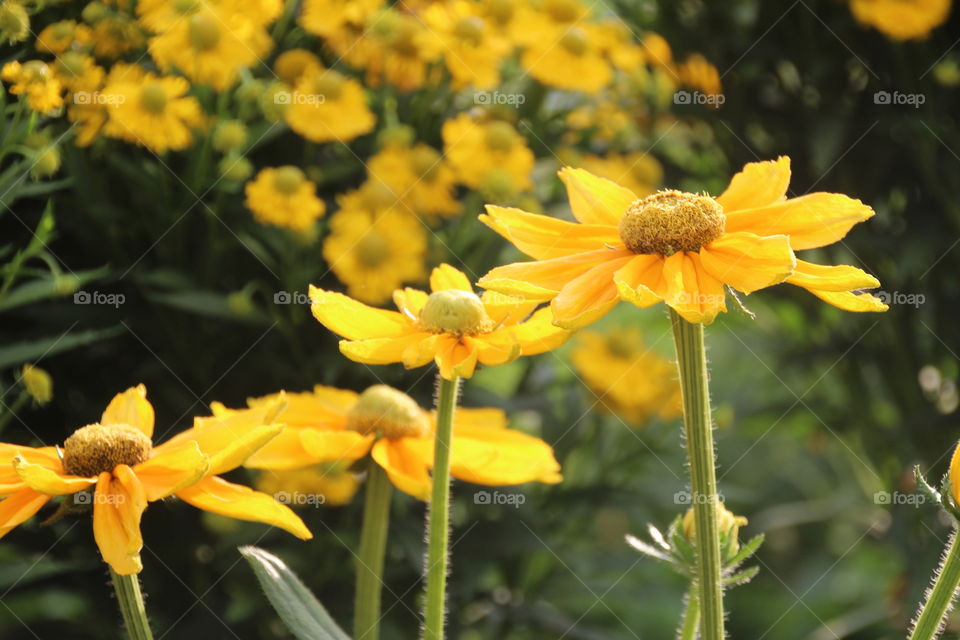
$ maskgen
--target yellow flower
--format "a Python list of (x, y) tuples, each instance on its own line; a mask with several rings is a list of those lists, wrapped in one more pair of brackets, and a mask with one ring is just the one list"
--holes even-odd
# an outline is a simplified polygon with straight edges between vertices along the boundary
[(94, 25), (92, 39), (95, 55), (100, 58), (117, 59), (125, 54), (142, 48), (145, 43), (145, 35), (136, 21), (121, 15), (103, 17)]
[(257, 489), (264, 493), (271, 495), (280, 502), (294, 507), (321, 504), (328, 506), (341, 506), (349, 503), (358, 490), (360, 484), (355, 474), (348, 471), (340, 464), (314, 465), (313, 466), (290, 470), (262, 471), (257, 480)]
[(304, 0), (300, 23), (307, 32), (327, 38), (331, 38), (340, 34), (349, 29), (359, 31), (380, 12), (384, 4), (384, 0)]
[(354, 361), (369, 364), (385, 364), (401, 362), (408, 368), (423, 366), (434, 360), (439, 367), (441, 376), (447, 379), (471, 377), (478, 362), (488, 365), (504, 364), (522, 355), (535, 355), (557, 347), (569, 337), (569, 333), (553, 325), (549, 308), (535, 311), (536, 303), (529, 303), (517, 298), (487, 293), (478, 298), (465, 274), (444, 263), (433, 270), (430, 279), (432, 294), (409, 288), (394, 292), (394, 302), (400, 312), (371, 308), (346, 296), (311, 286), (310, 293), (313, 314), (324, 326), (346, 339), (340, 341), (340, 351)]
[(527, 43), (521, 57), (521, 62), (530, 75), (543, 84), (561, 89), (595, 94), (608, 85), (612, 79), (612, 69), (605, 56), (605, 43), (603, 35), (599, 28), (591, 24), (578, 23), (569, 25), (562, 25), (542, 31), (541, 35)]
[(272, 41), (264, 28), (254, 24), (240, 11), (223, 11), (205, 4), (203, 8), (176, 22), (150, 39), (149, 51), (160, 68), (167, 73), (176, 69), (197, 84), (209, 85), (218, 91), (226, 90), (238, 80), (241, 70), (256, 65), (272, 46)]
[(801, 286), (833, 305), (852, 311), (881, 311), (887, 308), (876, 297), (853, 292), (880, 286), (876, 279), (853, 266), (823, 266), (795, 260), (793, 250), (812, 249), (838, 242), (856, 224), (873, 216), (872, 208), (842, 194), (817, 193), (786, 199), (790, 176), (788, 157), (773, 161), (747, 164), (718, 198), (675, 191), (662, 191), (639, 200), (633, 192), (581, 169), (564, 168), (561, 173), (577, 223), (490, 205), (480, 219), (536, 261), (497, 267), (480, 280), (480, 286), (533, 300), (551, 300), (556, 322), (567, 328), (578, 328), (599, 319), (622, 299), (644, 308), (663, 301), (689, 322), (708, 324), (725, 308), (726, 285), (746, 294), (784, 281)]
[(4, 41), (8, 44), (14, 44), (26, 40), (30, 33), (30, 19), (26, 9), (21, 3), (15, 0), (4, 0), (0, 5), (0, 41)]
[[(314, 67), (301, 76), (292, 94), (285, 94), (288, 105), (285, 112), (285, 118), (292, 130), (314, 142), (346, 142), (373, 130), (376, 123), (375, 117), (368, 107), (363, 86), (355, 80), (345, 77), (337, 71)], [(278, 94), (277, 99), (282, 98), (284, 94)]]
[[(99, 89), (104, 79), (105, 73), (103, 68), (97, 65), (91, 56), (75, 51), (67, 51), (58, 57), (54, 67), (58, 78), (66, 88), (75, 94), (81, 91), (85, 91), (91, 94)], [(74, 99), (73, 103), (84, 102), (86, 98), (82, 100)]]
[(262, 224), (269, 224), (297, 231), (307, 231), (325, 212), (325, 205), (316, 195), (314, 183), (306, 179), (302, 171), (293, 165), (274, 168), (266, 168), (260, 171), (254, 180), (247, 183), (245, 189), (246, 197), (245, 204), (253, 213), (255, 218)]
[(646, 152), (635, 152), (624, 154), (611, 152), (603, 156), (589, 154), (579, 157), (579, 166), (595, 175), (615, 182), (635, 193), (639, 197), (644, 197), (653, 193), (661, 186), (663, 178), (663, 170), (661, 165), (654, 156)]
[(91, 44), (93, 35), (91, 30), (87, 25), (79, 24), (74, 20), (64, 20), (52, 24), (44, 28), (37, 37), (36, 47), (38, 51), (59, 55), (71, 49), (86, 48)]
[(50, 114), (63, 106), (63, 87), (55, 72), (44, 62), (37, 60), (31, 60), (22, 64), (18, 61), (13, 61), (6, 64), (0, 73), (0, 77), (5, 81), (12, 84), (8, 91), (15, 95), (25, 95), (29, 106), (32, 110), (45, 115)]
[(593, 331), (585, 331), (579, 334), (570, 357), (577, 374), (597, 396), (597, 402), (632, 426), (642, 426), (655, 417), (667, 420), (679, 417), (682, 412), (680, 388), (676, 378), (676, 366), (672, 361), (659, 355), (644, 343), (642, 332), (636, 328), (618, 327), (605, 334)]
[[(436, 413), (425, 411), (410, 397), (386, 385), (376, 385), (361, 393), (320, 386), (310, 392), (285, 394), (289, 404), (275, 419), (287, 425), (283, 433), (247, 460), (247, 467), (262, 469), (288, 469), (326, 463), (342, 464), (371, 455), (374, 462), (382, 467), (397, 488), (421, 500), (428, 500), (431, 488), (430, 470), (432, 464)], [(506, 414), (495, 408), (474, 409), (458, 408), (454, 415), (453, 429), (451, 475), (467, 482), (493, 486), (514, 485), (529, 482), (557, 483), (561, 481), (560, 468), (549, 445), (538, 438), (507, 428)], [(216, 403), (211, 406), (216, 414), (226, 417), (238, 415), (277, 403), (277, 395), (248, 400), (249, 409), (231, 410)]]
[(510, 41), (492, 29), (483, 16), (482, 3), (455, 0), (454, 2), (432, 4), (425, 10), (423, 18), (431, 33), (436, 37), (443, 54), (445, 64), (451, 75), (453, 89), (460, 89), (469, 86), (479, 89), (492, 89), (500, 84), (500, 64), (512, 49)]
[(0, 503), (0, 538), (35, 514), (52, 498), (77, 494), (71, 501), (75, 505), (92, 504), (94, 537), (104, 560), (120, 575), (137, 574), (142, 568), (140, 557), (143, 541), (140, 531), (141, 516), (148, 504), (174, 495), (195, 507), (236, 518), (267, 523), (284, 529), (305, 540), (313, 536), (294, 513), (268, 496), (217, 477), (243, 464), (248, 457), (282, 430), (282, 425), (270, 423), (281, 402), (263, 406), (230, 425), (230, 419), (221, 419), (214, 435), (202, 429), (189, 430), (160, 445), (153, 446), (154, 410), (146, 398), (146, 388), (141, 384), (115, 396), (98, 422), (78, 429), (60, 447), (46, 446), (37, 448), (0, 442), (0, 458), (8, 463), (0, 466), (0, 495), (6, 496)]
[(22, 381), (25, 389), (32, 399), (39, 405), (43, 405), (49, 402), (53, 396), (53, 380), (48, 372), (31, 364), (25, 364), (22, 369)]
[[(531, 176), (535, 159), (525, 140), (511, 124), (503, 121), (477, 122), (466, 113), (444, 122), (442, 130), (445, 154), (459, 181), (474, 189), (505, 191), (514, 194), (532, 188)], [(505, 189), (497, 181), (507, 183)]]
[(422, 217), (429, 222), (435, 222), (440, 218), (449, 218), (461, 213), (461, 206), (455, 195), (455, 174), (436, 150), (425, 144), (421, 143), (413, 146), (389, 144), (368, 160), (367, 167), (372, 188), (382, 192), (388, 204)]
[(601, 97), (569, 112), (566, 119), (567, 125), (572, 129), (584, 131), (588, 130), (592, 132), (594, 138), (601, 141), (610, 142), (627, 134), (634, 126), (635, 116), (615, 101), (604, 97)]
[(615, 18), (602, 21), (596, 25), (597, 34), (601, 37), (600, 41), (606, 55), (616, 68), (629, 72), (639, 68), (646, 62), (646, 52), (643, 46), (633, 41), (633, 33), (630, 29), (622, 20)]
[(306, 72), (322, 66), (320, 59), (313, 53), (305, 49), (298, 48), (288, 50), (280, 54), (274, 62), (273, 71), (282, 82), (293, 87)]
[(416, 218), (396, 209), (388, 209), (376, 212), (364, 207), (358, 194), (346, 194), (340, 198), (341, 209), (330, 220), (330, 232), (323, 242), (323, 256), (336, 276), (345, 284), (349, 295), (366, 303), (380, 305), (390, 300), (392, 293), (406, 283), (422, 281), (426, 276), (424, 263), (427, 247), (426, 230)]
[(692, 54), (683, 63), (678, 65), (675, 71), (680, 82), (685, 85), (696, 89), (709, 96), (719, 96), (722, 92), (722, 86), (719, 73), (715, 66), (710, 63), (700, 54)]
[(923, 39), (929, 36), (930, 32), (944, 23), (949, 15), (951, 6), (951, 0), (851, 0), (850, 8), (855, 18), (862, 24), (874, 27), (892, 39), (897, 40)]
[(140, 66), (117, 63), (112, 67), (101, 94), (107, 104), (108, 120), (102, 129), (105, 135), (147, 147), (157, 153), (163, 153), (168, 150), (180, 150), (189, 146), (193, 141), (192, 129), (199, 127), (203, 121), (203, 115), (197, 99), (185, 95), (189, 88), (189, 83), (181, 77), (160, 76), (144, 71)]

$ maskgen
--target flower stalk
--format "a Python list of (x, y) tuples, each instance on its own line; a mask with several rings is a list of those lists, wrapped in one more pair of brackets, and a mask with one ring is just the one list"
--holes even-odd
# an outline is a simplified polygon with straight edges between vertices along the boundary
[(703, 328), (701, 324), (688, 322), (671, 308), (670, 315), (676, 349), (683, 402), (685, 433), (691, 480), (691, 489), (696, 531), (697, 580), (699, 605), (701, 612), (701, 633), (703, 640), (724, 640), (724, 618), (721, 570), (722, 566), (716, 508), (718, 500), (711, 412), (709, 400), (708, 377)]
[(688, 593), (684, 614), (680, 629), (678, 631), (678, 640), (697, 640), (698, 636), (698, 629), (700, 622), (700, 612), (698, 592), (696, 585), (692, 584)]
[(950, 610), (960, 582), (960, 547), (956, 530), (949, 541), (940, 566), (926, 600), (922, 606), (914, 624), (909, 640), (931, 640), (939, 635), (944, 619)]
[(450, 476), (450, 445), (452, 438), (452, 426), (460, 380), (456, 376), (450, 381), (438, 375), (438, 387), (436, 433), (435, 437), (432, 492), (428, 515), (425, 622), (423, 636), (425, 640), (444, 640), (446, 582), (448, 571)]
[(377, 464), (371, 461), (369, 467), (366, 489), (363, 520), (358, 557), (354, 620), (354, 639), (359, 640), (378, 640), (381, 614), (381, 605), (382, 579), (386, 546), (389, 528), (390, 505), (393, 487), (385, 471)]
[(137, 575), (120, 575), (110, 568), (111, 577), (129, 640), (153, 640), (153, 636), (146, 613), (142, 593)]

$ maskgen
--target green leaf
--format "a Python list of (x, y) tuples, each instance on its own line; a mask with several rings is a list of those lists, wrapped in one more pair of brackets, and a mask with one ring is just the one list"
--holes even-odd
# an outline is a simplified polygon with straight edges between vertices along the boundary
[(94, 329), (50, 336), (35, 340), (22, 342), (0, 348), (0, 369), (38, 360), (55, 354), (94, 342), (115, 336), (122, 333), (122, 329), (115, 327), (105, 329)]
[(253, 308), (249, 309), (246, 313), (240, 313), (231, 306), (229, 297), (218, 292), (198, 290), (147, 293), (145, 297), (154, 302), (199, 315), (221, 319), (257, 324), (267, 324), (270, 320), (265, 314)]
[(291, 570), (277, 557), (261, 549), (250, 546), (239, 547), (240, 552), (253, 569), (270, 602), (282, 620), (295, 637), (301, 640), (350, 640), (348, 635), (339, 628), (324, 608)]
[(726, 567), (734, 567), (754, 554), (761, 545), (765, 538), (765, 534), (759, 534), (750, 540), (741, 547), (738, 553), (726, 562)]
[(0, 311), (4, 311), (12, 308), (39, 301), (69, 295), (85, 283), (105, 277), (110, 270), (106, 267), (78, 272), (72, 274), (55, 276), (37, 279), (23, 284), (12, 290), (0, 300)]
[(746, 569), (740, 572), (724, 578), (722, 583), (726, 586), (738, 586), (746, 583), (756, 576), (759, 571), (759, 567), (755, 566)]

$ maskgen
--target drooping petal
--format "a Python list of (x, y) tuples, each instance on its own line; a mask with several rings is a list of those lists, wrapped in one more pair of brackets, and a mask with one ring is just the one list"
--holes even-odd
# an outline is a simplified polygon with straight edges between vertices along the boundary
[[(465, 428), (506, 429), (508, 421), (506, 413), (503, 410), (495, 408), (472, 408), (458, 407), (454, 413), (453, 428), (454, 434), (458, 434), (460, 429)], [(435, 422), (436, 416), (434, 411), (431, 415)]]
[(27, 520), (37, 513), (47, 502), (50, 498), (29, 488), (23, 488), (0, 501), (0, 539), (14, 528)]
[(529, 302), (525, 297), (491, 291), (486, 291), (481, 295), (481, 300), (494, 326), (514, 325), (528, 317), (540, 302), (534, 300)]
[(314, 464), (324, 462), (354, 461), (363, 457), (369, 452), (374, 440), (374, 435), (364, 435), (354, 431), (330, 431), (319, 429), (302, 429), (299, 434), (301, 445)]
[(480, 215), (480, 220), (508, 240), (524, 253), (538, 260), (546, 260), (601, 249), (607, 246), (621, 249), (623, 245), (616, 226), (574, 223), (543, 215), (529, 213), (518, 209), (486, 205), (487, 215)]
[(311, 286), (310, 291), (311, 309), (314, 316), (319, 322), (335, 333), (349, 340), (358, 340), (374, 338), (401, 337), (410, 331), (410, 321), (401, 313), (371, 307), (356, 301), (342, 294), (327, 291)]
[(443, 263), (432, 270), (430, 277), (430, 287), (433, 292), (452, 289), (466, 291), (473, 293), (473, 288), (471, 283), (465, 274), (449, 264)]
[(282, 424), (261, 425), (248, 433), (239, 436), (224, 448), (214, 453), (207, 453), (210, 457), (210, 467), (207, 475), (220, 475), (241, 466), (247, 459), (263, 447), (279, 434), (284, 428)]
[(788, 283), (810, 289), (825, 291), (840, 292), (875, 288), (880, 286), (879, 280), (860, 269), (849, 265), (821, 265), (801, 260), (798, 260), (794, 273), (787, 279)]
[(18, 456), (33, 464), (40, 465), (57, 473), (62, 473), (62, 465), (56, 447), (43, 447), (37, 448), (0, 442), (0, 496), (16, 493), (27, 487), (12, 464), (14, 458)]
[(434, 359), (440, 371), (440, 375), (445, 379), (451, 380), (456, 377), (469, 378), (473, 375), (478, 359), (478, 348), (472, 341), (460, 340), (453, 336), (441, 334), (438, 338), (438, 348)]
[(479, 280), (479, 286), (506, 294), (522, 296), (531, 301), (546, 301), (555, 297), (563, 287), (593, 268), (615, 259), (634, 256), (630, 251), (602, 249), (549, 260), (528, 262), (520, 262), (494, 268)]
[(271, 496), (242, 485), (233, 484), (214, 475), (176, 494), (179, 498), (199, 509), (242, 520), (264, 523), (281, 528), (302, 539), (306, 540), (313, 537), (301, 519), (288, 507), (278, 502)]
[(565, 184), (571, 208), (576, 219), (585, 224), (598, 224), (616, 226), (627, 208), (637, 197), (632, 191), (609, 180), (594, 175), (583, 169), (574, 169), (566, 167), (559, 171), (560, 178)]
[[(139, 573), (142, 569), (140, 554), (143, 544), (140, 528), (140, 521), (147, 502), (145, 492), (135, 474), (124, 465), (119, 465), (115, 471), (116, 478), (105, 472), (99, 476), (94, 497), (93, 516), (94, 536), (104, 561), (110, 565), (115, 572), (121, 575), (131, 575)], [(122, 467), (131, 473), (121, 472)]]
[(626, 256), (607, 260), (597, 265), (566, 284), (551, 304), (555, 322), (561, 327), (568, 329), (576, 329), (596, 321), (614, 307), (620, 299), (618, 291), (613, 279), (614, 273), (624, 266), (633, 258), (634, 254), (627, 252)]
[(792, 272), (796, 263), (789, 238), (784, 235), (762, 237), (752, 233), (742, 232), (725, 234), (700, 250), (699, 256), (704, 269), (716, 279), (746, 294), (784, 281)]
[(868, 219), (874, 215), (872, 208), (858, 200), (841, 194), (825, 193), (813, 193), (773, 204), (726, 213), (726, 232), (748, 231), (763, 236), (782, 234), (790, 236), (790, 245), (795, 251), (820, 247), (832, 244), (843, 238), (855, 224)]
[(428, 333), (418, 331), (397, 337), (359, 340), (350, 341), (344, 340), (339, 343), (340, 352), (347, 357), (359, 363), (380, 365), (401, 362), (405, 362), (405, 353), (412, 348), (416, 348), (419, 344), (432, 336)]
[(88, 488), (96, 482), (97, 478), (87, 478), (62, 474), (40, 464), (29, 463), (24, 457), (18, 456), (13, 459), (13, 465), (17, 474), (24, 483), (32, 489), (49, 496), (55, 496), (71, 494)]
[[(728, 187), (716, 200), (723, 206), (725, 214), (729, 217), (731, 212), (769, 205), (783, 199), (789, 186), (791, 174), (789, 157), (781, 156), (777, 160), (749, 163), (745, 165), (742, 171), (733, 176)], [(755, 230), (751, 229), (731, 229), (728, 221), (728, 230)], [(761, 235), (769, 235), (756, 231)]]
[(141, 384), (130, 388), (114, 397), (102, 415), (100, 423), (104, 425), (119, 424), (125, 424), (138, 429), (151, 438), (153, 434), (155, 416), (153, 407), (146, 398), (147, 391), (145, 385)]
[(722, 282), (707, 272), (702, 265), (698, 254), (690, 252), (679, 252), (663, 260), (663, 275), (667, 288), (664, 301), (688, 322), (706, 324), (710, 324), (721, 311), (726, 311), (725, 300), (726, 294)]
[(573, 333), (554, 324), (553, 310), (549, 306), (536, 311), (529, 319), (515, 326), (505, 329), (511, 331), (522, 355), (534, 355), (547, 352), (564, 344)]
[(533, 481), (556, 483), (561, 482), (560, 466), (555, 458), (551, 447), (542, 440), (512, 429), (492, 429), (484, 427), (463, 427), (455, 434), (451, 462), (451, 474), (458, 479), (479, 484), (495, 486), (520, 484)]
[(474, 337), (466, 337), (462, 340), (476, 349), (477, 359), (480, 363), (490, 366), (502, 365), (513, 361), (521, 355), (521, 348), (511, 328), (502, 328), (489, 333)]
[(662, 300), (666, 289), (663, 278), (663, 258), (658, 255), (637, 255), (629, 260), (623, 267), (614, 274), (614, 282), (621, 298), (641, 308), (652, 306)]
[[(214, 416), (200, 416), (194, 418), (194, 427), (175, 435), (162, 446), (169, 446), (192, 442), (196, 442), (203, 453), (212, 456), (226, 449), (239, 439), (245, 438), (251, 433), (276, 418), (278, 406), (274, 403), (258, 404), (255, 408), (243, 409), (218, 410)], [(282, 395), (278, 400), (285, 399)]]
[(432, 452), (426, 453), (414, 446), (417, 440), (410, 438), (402, 438), (393, 440), (384, 438), (377, 441), (372, 450), (372, 456), (375, 462), (385, 470), (390, 480), (397, 488), (414, 497), (425, 501), (429, 499), (432, 487), (431, 480), (427, 470), (431, 460)]
[[(296, 427), (322, 425), (326, 428), (342, 428), (345, 411), (357, 402), (356, 392), (317, 385), (311, 392), (285, 392), (286, 405), (273, 419), (273, 421)], [(279, 394), (272, 394), (259, 398), (248, 398), (247, 403), (250, 408), (257, 408), (277, 401)]]
[(196, 442), (189, 442), (174, 446), (162, 445), (154, 449), (154, 454), (150, 459), (139, 464), (133, 468), (144, 489), (147, 501), (151, 502), (163, 499), (201, 480), (208, 472), (210, 465), (209, 457), (202, 452)]
[(839, 292), (823, 291), (812, 289), (807, 290), (824, 301), (840, 309), (853, 312), (882, 312), (888, 310), (888, 305), (879, 298), (868, 293)]

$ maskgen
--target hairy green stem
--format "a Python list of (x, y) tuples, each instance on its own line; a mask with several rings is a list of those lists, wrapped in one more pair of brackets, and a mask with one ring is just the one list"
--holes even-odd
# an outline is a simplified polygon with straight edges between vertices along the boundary
[(111, 567), (110, 574), (126, 629), (129, 640), (154, 640), (146, 613), (138, 576), (134, 575), (119, 575)]
[(716, 507), (718, 500), (711, 412), (709, 397), (707, 364), (704, 343), (704, 333), (702, 324), (688, 322), (671, 309), (670, 314), (676, 348), (682, 395), (686, 441), (691, 480), (691, 489), (696, 529), (697, 581), (701, 614), (701, 633), (703, 640), (722, 640), (724, 636), (724, 617), (721, 575), (721, 560)]
[(448, 571), (450, 476), (450, 455), (453, 417), (456, 407), (459, 379), (447, 380), (439, 376), (438, 393), (432, 493), (428, 514), (425, 618), (423, 636), (425, 640), (440, 640), (444, 638), (446, 583)]
[(697, 640), (698, 636), (698, 629), (700, 622), (700, 611), (698, 594), (695, 584), (691, 584), (687, 597), (683, 619), (678, 634), (678, 640)]
[(944, 619), (950, 610), (960, 582), (960, 547), (956, 530), (949, 541), (932, 587), (929, 591), (916, 619), (909, 640), (931, 640), (939, 635)]
[(358, 555), (357, 578), (355, 595), (354, 640), (378, 640), (381, 614), (381, 603), (382, 579), (386, 546), (389, 528), (390, 505), (393, 487), (385, 471), (371, 459), (366, 486), (363, 522)]

